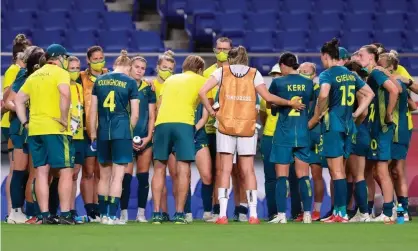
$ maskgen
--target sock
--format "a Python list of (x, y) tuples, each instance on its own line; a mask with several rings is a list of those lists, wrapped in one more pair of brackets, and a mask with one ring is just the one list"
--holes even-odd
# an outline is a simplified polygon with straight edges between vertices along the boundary
[(26, 202), (25, 207), (25, 214), (30, 217), (35, 216), (35, 206), (33, 202)]
[(391, 203), (383, 203), (383, 214), (387, 216), (388, 217), (392, 217), (393, 202), (389, 202)]
[(71, 215), (74, 217), (78, 216), (77, 210), (73, 210), (75, 209), (71, 210), (70, 211)]
[(227, 188), (218, 188), (218, 197), (220, 208), (219, 213), (219, 217), (226, 217), (227, 208), (228, 200), (228, 192)]
[[(257, 217), (257, 190), (248, 190), (246, 191), (248, 204), (249, 209), (249, 213), (250, 217), (258, 218)], [(242, 204), (241, 206), (243, 206)]]
[(266, 177), (265, 188), (266, 197), (267, 205), (268, 217), (271, 217), (277, 214), (277, 208), (275, 198), (276, 179), (272, 180), (267, 180), (267, 178)]
[(122, 192), (120, 200), (120, 204), (121, 210), (127, 209), (128, 208), (129, 200), (131, 189), (131, 185), (132, 175), (125, 172), (122, 184)]
[(191, 189), (189, 184), (189, 187), (185, 203), (184, 209), (184, 213), (191, 213)]
[(39, 205), (37, 201), (35, 201), (34, 204), (34, 215), (39, 215), (40, 213), (40, 209)]
[(303, 207), (303, 211), (306, 212), (310, 212), (312, 209), (312, 190), (309, 177), (308, 176), (304, 176), (304, 177), (299, 178), (299, 189)]
[(238, 215), (240, 211), (240, 206), (235, 206), (234, 211), (234, 215)]
[(346, 205), (348, 206), (352, 197), (353, 193), (353, 189), (354, 185), (353, 182), (347, 182), (347, 196)]
[(341, 217), (346, 215), (346, 205), (347, 197), (346, 199), (347, 193), (347, 184), (346, 179), (339, 179), (333, 181), (334, 183), (334, 205), (336, 212), (336, 213), (340, 213)]
[(113, 218), (116, 217), (116, 213), (119, 205), (120, 199), (119, 197), (110, 197), (109, 206), (109, 217)]
[[(93, 206), (92, 209), (93, 207), (93, 212), (95, 215), (99, 215), (100, 213), (100, 209), (99, 204), (94, 204), (93, 202)], [(108, 206), (108, 204), (109, 200), (105, 201), (107, 206)]]
[(398, 196), (398, 203), (402, 204), (403, 210), (404, 208), (405, 213), (406, 213), (410, 212), (408, 210), (408, 197), (400, 196)]
[(145, 209), (143, 208), (138, 208), (138, 215), (143, 216), (145, 216)]
[(108, 196), (100, 195), (98, 195), (99, 200), (99, 204), (100, 214), (101, 217), (109, 215), (108, 214), (108, 210), (107, 206)]
[(278, 213), (284, 213), (286, 212), (287, 204), (287, 200), (289, 193), (289, 186), (288, 177), (284, 176), (281, 176), (277, 178), (276, 187), (276, 201), (277, 209)]
[(94, 209), (94, 204), (92, 203), (88, 203), (84, 205), (84, 207), (86, 211), (86, 215), (91, 216), (89, 217), (93, 217), (95, 216)]
[(220, 212), (220, 204), (214, 204), (213, 209), (213, 214), (218, 214), (219, 216)]
[(65, 211), (67, 212), (61, 212), (60, 216), (61, 215), (63, 217), (70, 217), (71, 216), (71, 212), (69, 211)]
[(23, 184), (25, 176), (25, 171), (20, 171), (14, 170), (12, 174), (12, 177), (10, 185), (10, 192), (12, 204), (12, 208), (19, 208), (23, 207), (24, 201), (24, 196), (25, 196), (23, 188), (24, 184)]
[(138, 180), (138, 208), (146, 208), (147, 201), (149, 190), (149, 172), (145, 172), (147, 173), (138, 173), (136, 176)]
[(369, 212), (368, 211), (367, 194), (367, 185), (365, 180), (364, 180), (357, 182), (355, 185), (355, 194), (356, 206), (358, 206), (360, 212), (364, 214)]
[(374, 201), (368, 201), (368, 210), (369, 214), (372, 214), (373, 209), (374, 205)]
[(59, 178), (54, 177), (52, 180), (52, 181), (49, 188), (49, 210), (52, 215), (57, 215), (57, 213), (59, 205), (59, 199), (58, 188)]
[(321, 202), (314, 202), (314, 211), (316, 212), (320, 212), (322, 204)]
[(203, 205), (204, 212), (211, 212), (212, 210), (212, 203), (213, 185), (211, 184), (207, 185), (202, 183), (201, 189), (201, 193)]
[(49, 211), (45, 212), (40, 213), (40, 217), (43, 218), (47, 218), (51, 216), (49, 215), (51, 215)]

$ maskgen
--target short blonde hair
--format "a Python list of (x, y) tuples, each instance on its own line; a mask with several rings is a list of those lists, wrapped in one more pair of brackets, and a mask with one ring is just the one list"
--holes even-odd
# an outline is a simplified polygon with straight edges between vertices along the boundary
[(205, 62), (202, 57), (195, 55), (189, 55), (185, 60), (182, 66), (182, 68), (183, 72), (190, 71), (197, 73), (198, 73), (199, 70), (203, 70), (205, 66)]
[(228, 56), (228, 60), (229, 64), (233, 65), (235, 64), (248, 65), (249, 63), (248, 55), (246, 50), (245, 47), (241, 46), (235, 47), (229, 51)]

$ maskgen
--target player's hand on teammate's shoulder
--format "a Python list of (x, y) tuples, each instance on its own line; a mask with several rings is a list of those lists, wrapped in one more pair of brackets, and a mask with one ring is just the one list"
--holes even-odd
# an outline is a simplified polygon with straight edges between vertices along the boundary
[(152, 91), (155, 91), (155, 86), (153, 81), (148, 79), (144, 79), (145, 82), (151, 87)]

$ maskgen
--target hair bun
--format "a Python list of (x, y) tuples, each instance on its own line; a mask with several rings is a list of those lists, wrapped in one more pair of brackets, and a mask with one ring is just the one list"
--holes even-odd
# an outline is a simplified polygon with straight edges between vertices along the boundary
[(393, 55), (393, 56), (397, 58), (398, 56), (398, 52), (395, 50), (390, 50), (390, 52), (389, 53)]
[(334, 37), (330, 42), (332, 45), (338, 46), (339, 44), (339, 40), (338, 39)]
[(128, 54), (127, 50), (121, 50), (120, 55), (126, 57), (128, 56)]
[(17, 36), (16, 34), (15, 40), (14, 38), (13, 44), (20, 44), (26, 41), (27, 40), (25, 35), (23, 34), (18, 34)]
[(173, 58), (175, 54), (173, 51), (169, 50), (168, 50), (166, 51), (165, 51), (163, 55), (165, 56), (172, 57)]

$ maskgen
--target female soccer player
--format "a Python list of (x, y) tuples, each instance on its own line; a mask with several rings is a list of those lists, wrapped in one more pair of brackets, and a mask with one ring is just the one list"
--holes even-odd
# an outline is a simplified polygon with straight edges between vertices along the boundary
[(68, 70), (70, 75), (71, 83), (70, 81), (71, 101), (71, 129), (73, 136), (73, 144), (75, 151), (75, 159), (73, 173), (72, 199), (71, 204), (71, 214), (75, 220), (78, 215), (76, 209), (75, 201), (77, 189), (77, 181), (80, 169), (84, 163), (85, 157), (85, 149), (84, 128), (84, 100), (83, 89), (82, 85), (77, 82), (79, 80), (80, 72), (80, 60), (74, 56), (70, 56), (68, 59), (69, 65)]
[[(25, 198), (25, 190), (22, 189), (28, 181), (25, 178), (27, 169), (28, 171), (29, 155), (29, 151), (27, 143), (27, 130), (23, 127), (15, 113), (16, 109), (15, 103), (16, 95), (27, 79), (33, 72), (39, 68), (39, 61), (43, 54), (43, 51), (40, 47), (32, 46), (25, 50), (24, 60), (26, 64), (27, 69), (21, 68), (17, 78), (11, 87), (11, 91), (6, 102), (7, 108), (12, 111), (11, 118), (10, 133), (14, 148), (13, 152), (14, 158), (13, 176), (11, 182), (11, 191), (12, 206), (13, 210), (8, 219), (8, 223), (25, 223), (26, 219), (25, 215), (20, 210), (23, 206)], [(33, 207), (30, 207), (29, 205), (32, 200), (31, 196), (27, 197), (29, 210), (28, 211), (29, 217), (34, 216)], [(33, 179), (33, 174), (28, 187), (27, 185), (27, 189), (30, 190)], [(31, 192), (26, 194), (31, 195)]]
[(378, 51), (374, 46), (366, 45), (359, 50), (359, 62), (363, 67), (367, 67), (370, 74), (367, 80), (368, 85), (371, 87), (375, 94), (375, 98), (371, 104), (370, 109), (369, 122), (370, 120), (371, 149), (369, 152), (368, 157), (373, 163), (376, 169), (377, 175), (381, 185), (384, 198), (383, 211), (382, 215), (374, 219), (374, 221), (382, 221), (391, 225), (394, 221), (394, 217), (392, 212), (393, 206), (393, 184), (389, 174), (388, 166), (388, 162), (391, 158), (391, 149), (394, 133), (393, 112), (396, 106), (397, 100), (400, 92), (396, 84), (391, 81), (384, 73), (374, 68), (377, 64), (378, 59)]
[[(402, 76), (396, 73), (399, 62), (396, 51), (391, 51), (387, 53), (380, 54), (378, 64), (390, 72), (397, 80), (398, 84), (402, 87), (402, 91), (399, 96), (398, 102), (395, 108), (393, 118), (396, 125), (394, 137), (391, 152), (392, 160), (389, 165), (391, 171), (398, 203), (402, 204), (402, 207), (408, 212), (408, 187), (405, 167), (406, 165), (405, 161), (409, 146), (410, 139), (411, 139), (413, 126), (410, 111), (416, 110), (416, 106), (410, 97), (407, 87), (409, 83), (409, 79)], [(405, 217), (409, 220), (408, 213)]]
[[(228, 199), (228, 189), (230, 185), (230, 179), (233, 163), (233, 155), (237, 152), (239, 161), (241, 165), (241, 170), (245, 175), (245, 179), (246, 191), (250, 214), (249, 224), (259, 224), (259, 220), (257, 216), (257, 198), (256, 181), (253, 166), (254, 156), (256, 152), (256, 143), (255, 122), (257, 116), (256, 101), (256, 91), (268, 102), (280, 105), (285, 105), (294, 106), (294, 108), (300, 108), (304, 106), (297, 101), (299, 100), (290, 101), (280, 98), (268, 92), (261, 75), (256, 69), (248, 67), (248, 56), (245, 48), (240, 46), (231, 50), (228, 55), (229, 66), (225, 66), (216, 70), (202, 88), (199, 93), (200, 98), (206, 109), (210, 112), (211, 116), (215, 116), (217, 114), (210, 104), (206, 94), (217, 85), (222, 85), (220, 91), (220, 106), (217, 118), (219, 122), (217, 134), (217, 150), (221, 155), (221, 175), (219, 179), (218, 197), (220, 204), (220, 214), (216, 224), (228, 224), (228, 220), (226, 214)], [(245, 121), (246, 126), (237, 127), (233, 126), (237, 121), (232, 120), (227, 122), (228, 118), (235, 118), (242, 110), (244, 104), (248, 108), (248, 113), (242, 114)], [(250, 135), (245, 137), (241, 135)], [(237, 128), (237, 132), (233, 131)]]
[[(359, 117), (369, 105), (373, 97), (373, 93), (369, 87), (356, 75), (343, 66), (339, 66), (339, 51), (338, 47), (339, 41), (335, 38), (324, 44), (321, 49), (321, 60), (326, 70), (320, 74), (319, 78), (320, 84), (320, 91), (318, 99), (318, 108), (315, 112), (315, 117), (319, 119), (319, 115), (326, 111), (327, 105), (329, 110), (327, 114), (323, 117), (322, 130), (322, 138), (323, 146), (321, 156), (326, 157), (330, 171), (334, 186), (334, 209), (333, 216), (324, 222), (328, 223), (339, 222), (349, 222), (346, 211), (347, 183), (345, 173), (345, 167), (344, 158), (348, 158), (351, 139), (350, 135), (355, 131), (355, 127), (353, 119)], [(358, 108), (353, 112), (353, 107), (356, 92), (359, 92), (366, 97), (359, 101)]]
[[(138, 181), (138, 210), (136, 218), (136, 221), (141, 222), (147, 222), (145, 216), (145, 212), (149, 190), (149, 171), (152, 159), (152, 142), (156, 113), (156, 94), (151, 88), (143, 79), (145, 72), (147, 61), (142, 56), (136, 56), (131, 59), (132, 65), (130, 76), (136, 80), (139, 94), (139, 119), (137, 124), (133, 131), (133, 135), (141, 137), (141, 143), (137, 144), (133, 143), (133, 152), (137, 167), (136, 174)], [(133, 173), (133, 165), (129, 165), (129, 170), (125, 172), (124, 183), (124, 188), (121, 200), (121, 220), (127, 220), (127, 210), (129, 195), (124, 195), (128, 188), (126, 177)]]
[[(30, 41), (26, 37), (24, 34), (18, 34), (15, 38), (13, 42), (13, 61), (9, 68), (6, 71), (4, 75), (3, 92), (3, 100), (6, 101), (8, 96), (10, 92), (10, 88), (13, 83), (16, 79), (21, 69), (26, 67), (22, 57), (25, 49), (30, 45)], [(8, 209), (7, 214), (9, 214), (12, 207), (12, 204), (10, 192), (10, 184), (12, 176), (13, 168), (13, 148), (11, 143), (9, 129), (10, 127), (9, 112), (4, 113), (4, 115), (2, 110), (1, 131), (3, 135), (8, 143), (8, 154), (10, 166), (9, 173), (7, 177), (6, 184), (6, 192)], [(4, 110), (8, 109), (5, 105)]]
[(85, 148), (85, 162), (82, 168), (82, 176), (80, 184), (80, 189), (85, 205), (86, 214), (87, 214), (92, 222), (100, 222), (99, 214), (99, 210), (97, 202), (98, 199), (97, 194), (97, 189), (99, 178), (99, 169), (97, 163), (97, 153), (91, 150), (91, 148), (90, 121), (91, 97), (94, 83), (97, 77), (108, 72), (108, 71), (105, 67), (105, 59), (103, 49), (99, 46), (93, 46), (87, 49), (87, 56), (88, 68), (84, 71), (80, 71), (80, 80), (83, 87), (85, 113), (86, 115), (86, 129), (84, 137), (86, 141)]
[[(101, 223), (110, 225), (121, 224), (126, 224), (126, 222), (120, 221), (116, 218), (116, 213), (118, 208), (122, 190), (122, 183), (125, 171), (129, 163), (132, 162), (132, 137), (131, 128), (135, 128), (139, 115), (139, 109), (138, 90), (136, 81), (129, 77), (131, 69), (131, 61), (126, 51), (122, 50), (120, 56), (115, 60), (114, 67), (114, 71), (98, 77), (94, 85), (92, 95), (90, 117), (90, 128), (92, 141), (97, 140), (97, 152), (100, 169), (100, 179), (98, 187), (100, 212), (101, 216)], [(128, 104), (132, 110), (127, 110)]]

